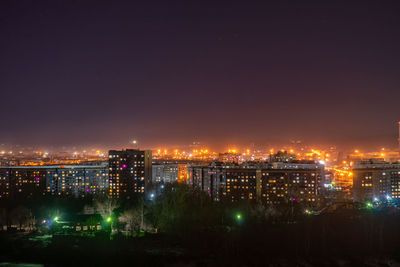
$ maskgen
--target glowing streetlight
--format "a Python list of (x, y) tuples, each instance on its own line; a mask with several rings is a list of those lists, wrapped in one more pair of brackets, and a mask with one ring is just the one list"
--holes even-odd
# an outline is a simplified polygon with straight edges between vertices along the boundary
[(112, 221), (112, 218), (111, 217), (107, 217), (106, 221), (108, 222), (108, 223)]
[(238, 223), (242, 223), (243, 217), (241, 213), (237, 213), (235, 216), (235, 218), (237, 222)]

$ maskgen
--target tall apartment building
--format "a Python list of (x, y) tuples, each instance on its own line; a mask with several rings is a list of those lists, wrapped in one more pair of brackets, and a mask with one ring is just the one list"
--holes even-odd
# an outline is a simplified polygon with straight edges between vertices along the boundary
[(355, 201), (362, 201), (378, 199), (395, 198), (395, 199), (400, 198), (400, 162), (396, 162), (390, 163), (382, 160), (374, 159), (357, 162), (355, 163), (353, 169), (353, 197)]
[(143, 193), (151, 186), (152, 178), (152, 152), (147, 150), (145, 151), (134, 149), (129, 149), (125, 150), (109, 150), (109, 196), (117, 198), (129, 198), (139, 193)]

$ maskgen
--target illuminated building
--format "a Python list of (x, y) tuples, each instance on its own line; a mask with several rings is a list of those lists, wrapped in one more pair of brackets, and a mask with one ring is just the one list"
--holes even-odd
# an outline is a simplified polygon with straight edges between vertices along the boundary
[(155, 183), (171, 183), (179, 181), (181, 182), (186, 181), (187, 177), (187, 164), (175, 163), (160, 163), (156, 164), (152, 164), (152, 182)]
[(99, 165), (71, 165), (46, 167), (47, 187), (47, 192), (53, 195), (71, 195), (75, 197), (84, 197), (87, 195), (97, 194), (96, 195), (106, 194), (108, 189), (108, 173), (107, 164), (105, 163)]
[(233, 202), (240, 200), (253, 200), (260, 199), (257, 196), (257, 184), (260, 188), (260, 170), (253, 168), (242, 168), (232, 168), (226, 169), (226, 186), (222, 194), (224, 198)]
[(355, 163), (353, 169), (353, 196), (355, 201), (376, 200), (376, 199), (381, 200), (388, 198), (400, 198), (400, 163), (398, 162), (390, 163), (382, 160), (374, 159), (357, 162)]
[(19, 198), (38, 194), (42, 195), (46, 194), (55, 195), (70, 195), (76, 197), (83, 197), (89, 194), (104, 194), (108, 188), (108, 170), (106, 164), (104, 163), (100, 165), (92, 165), (88, 166), (82, 165), (32, 166), (4, 167), (0, 167), (0, 195), (12, 198)]
[(34, 195), (44, 194), (46, 190), (46, 170), (38, 168), (12, 167), (0, 167), (0, 195), (3, 199), (5, 197), (13, 199), (18, 199), (23, 198)]
[(188, 173), (188, 178), (186, 181), (186, 183), (207, 193), (213, 200), (218, 201), (223, 199), (225, 195), (226, 185), (226, 173), (225, 168), (226, 168), (233, 164), (217, 163), (214, 162), (209, 165), (188, 165), (187, 169)]
[(340, 169), (338, 168), (331, 168), (331, 170), (329, 173), (329, 177), (327, 177), (327, 183), (331, 184), (337, 190), (350, 192), (353, 186), (353, 174), (349, 167), (344, 167)]
[(187, 164), (178, 164), (178, 182), (186, 182), (186, 181), (188, 177)]
[(289, 201), (310, 202), (310, 203), (318, 201), (320, 197), (319, 196), (324, 175), (324, 166), (321, 164), (305, 162), (300, 162), (298, 163), (273, 163), (271, 168), (262, 169), (261, 182), (261, 198), (263, 203), (270, 204), (280, 204)]
[(213, 163), (209, 165), (196, 165), (188, 166), (188, 178), (187, 183), (204, 191), (215, 201), (226, 200), (230, 201), (247, 200), (259, 201), (265, 204), (280, 204), (288, 201), (311, 202), (318, 201), (324, 172), (324, 166), (320, 164), (307, 162), (289, 163), (247, 163), (239, 165), (235, 164), (219, 163)]
[(152, 167), (152, 182), (155, 183), (171, 183), (177, 181), (178, 181), (178, 176), (179, 172), (178, 168), (178, 164), (171, 164), (165, 163), (167, 164), (153, 164)]
[(240, 156), (235, 149), (231, 149), (233, 150), (229, 150), (229, 152), (223, 153), (219, 153), (218, 158), (219, 161), (221, 162), (225, 162), (230, 163), (228, 162), (235, 163), (239, 163), (239, 160)]
[(109, 150), (109, 195), (118, 198), (129, 198), (138, 193), (144, 193), (147, 188), (151, 185), (152, 175), (152, 152), (147, 150), (145, 151), (135, 149), (119, 150)]
[(279, 151), (275, 154), (271, 154), (270, 157), (270, 161), (273, 162), (290, 162), (297, 159), (295, 154), (288, 153), (287, 151)]

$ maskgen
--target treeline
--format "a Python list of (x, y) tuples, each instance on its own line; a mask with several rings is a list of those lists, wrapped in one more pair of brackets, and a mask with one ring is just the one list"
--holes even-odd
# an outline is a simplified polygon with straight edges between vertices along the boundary
[[(212, 231), (225, 231), (256, 219), (262, 222), (271, 221), (276, 222), (283, 221), (290, 222), (304, 216), (304, 207), (298, 203), (288, 203), (277, 206), (264, 206), (245, 201), (236, 203), (226, 202), (213, 202), (203, 191), (195, 189), (184, 184), (175, 183), (167, 185), (151, 196), (139, 194), (128, 199), (112, 199), (104, 196), (92, 198), (88, 197), (80, 199), (63, 196), (52, 196), (34, 195), (24, 199), (0, 199), (0, 229), (15, 227), (26, 230), (31, 231), (39, 228), (43, 221), (52, 219), (56, 217), (64, 221), (73, 220), (80, 214), (88, 215), (101, 215), (102, 220), (110, 219), (111, 228), (135, 236), (141, 231), (185, 235), (190, 232), (207, 230)], [(94, 225), (100, 216), (93, 216), (90, 223)]]
[[(23, 227), (35, 227), (39, 219), (57, 216), (64, 217), (85, 213), (89, 215), (94, 212), (93, 217), (103, 221), (109, 220), (110, 229), (113, 233), (111, 240), (99, 242), (95, 240), (80, 246), (78, 251), (70, 252), (92, 255), (99, 261), (105, 261), (117, 258), (122, 261), (135, 250), (146, 261), (148, 251), (158, 250), (163, 261), (172, 247), (180, 252), (172, 257), (168, 256), (170, 261), (188, 261), (207, 265), (210, 261), (219, 265), (259, 265), (267, 262), (287, 260), (312, 259), (316, 265), (323, 264), (337, 265), (336, 260), (346, 260), (352, 265), (363, 263), (365, 258), (386, 256), (396, 258), (400, 247), (400, 215), (396, 207), (362, 209), (349, 206), (321, 213), (317, 215), (307, 211), (322, 207), (310, 207), (293, 201), (276, 206), (265, 206), (246, 201), (234, 203), (214, 202), (203, 192), (181, 184), (171, 184), (153, 196), (137, 196), (125, 201), (106, 198), (85, 199), (49, 198), (27, 199), (17, 203), (0, 202), (1, 218), (24, 216), (16, 214), (27, 214), (37, 221), (18, 219)], [(71, 248), (70, 244), (59, 249), (55, 243), (51, 248), (65, 252)], [(102, 249), (108, 258), (102, 258)], [(4, 217), (2, 212), (11, 212)], [(41, 253), (51, 253), (47, 250)]]

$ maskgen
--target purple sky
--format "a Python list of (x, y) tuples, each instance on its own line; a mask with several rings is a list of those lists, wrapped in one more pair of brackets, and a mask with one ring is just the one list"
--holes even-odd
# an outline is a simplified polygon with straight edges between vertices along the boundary
[(46, 145), (121, 144), (136, 137), (144, 147), (162, 144), (186, 144), (195, 140), (211, 144), (286, 142), (290, 139), (350, 146), (395, 145), (396, 132), (395, 123), (400, 117), (400, 1), (253, 1), (141, 1), (28, 1), (2, 0), (0, 4), (0, 59), (1, 117), (0, 142)]

